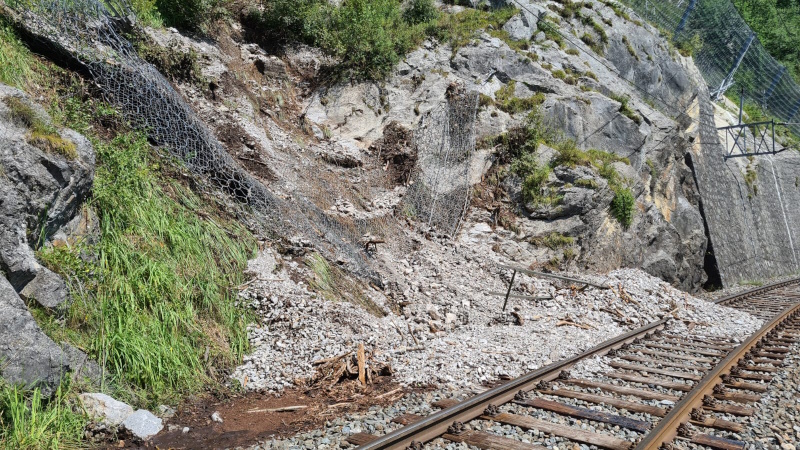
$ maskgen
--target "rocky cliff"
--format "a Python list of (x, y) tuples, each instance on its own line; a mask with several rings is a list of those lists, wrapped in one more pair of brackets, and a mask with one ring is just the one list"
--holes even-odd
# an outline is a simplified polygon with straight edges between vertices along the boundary
[(0, 358), (3, 378), (11, 382), (41, 386), (44, 392), (50, 392), (57, 386), (66, 371), (71, 370), (97, 376), (97, 367), (79, 350), (66, 344), (56, 344), (40, 329), (27, 306), (50, 310), (56, 313), (66, 307), (69, 295), (65, 280), (37, 262), (35, 251), (58, 234), (62, 245), (69, 245), (67, 241), (87, 232), (89, 227), (88, 211), (81, 214), (81, 206), (91, 188), (94, 170), (94, 151), (88, 140), (70, 129), (57, 129), (45, 111), (25, 94), (11, 87), (0, 85), (0, 234), (0, 318)]

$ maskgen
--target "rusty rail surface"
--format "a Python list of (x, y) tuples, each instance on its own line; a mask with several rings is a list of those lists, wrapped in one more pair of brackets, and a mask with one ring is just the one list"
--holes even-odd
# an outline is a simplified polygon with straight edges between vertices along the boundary
[[(733, 307), (745, 308), (746, 304), (735, 304), (736, 300), (750, 299), (756, 306), (769, 304), (770, 308), (765, 308), (764, 315), (776, 310), (773, 301), (778, 305), (791, 304), (768, 323), (745, 342), (737, 346), (729, 342), (689, 336), (661, 336), (664, 340), (641, 344), (641, 338), (658, 336), (669, 320), (669, 316), (606, 341), (586, 351), (567, 359), (536, 370), (461, 402), (451, 401), (438, 402), (443, 409), (426, 417), (407, 415), (395, 421), (406, 426), (383, 436), (363, 435), (349, 442), (359, 445), (358, 450), (421, 448), (421, 444), (439, 437), (457, 441), (473, 439), (472, 443), (486, 449), (511, 448), (541, 448), (534, 444), (525, 444), (499, 436), (465, 430), (461, 424), (475, 419), (496, 420), (506, 423), (518, 422), (524, 428), (554, 426), (523, 416), (500, 413), (496, 406), (513, 401), (522, 405), (582, 415), (587, 419), (598, 418), (603, 414), (543, 399), (526, 400), (518, 393), (538, 390), (546, 394), (548, 388), (542, 386), (562, 375), (567, 383), (578, 384), (587, 382), (568, 378), (563, 372), (582, 359), (605, 355), (621, 358), (624, 362), (612, 361), (610, 367), (635, 370), (629, 373), (617, 373), (615, 378), (641, 384), (652, 381), (666, 388), (680, 391), (685, 394), (672, 397), (676, 402), (674, 407), (666, 409), (620, 401), (618, 407), (638, 408), (642, 412), (662, 418), (640, 441), (636, 449), (656, 449), (678, 436), (678, 425), (687, 423), (698, 424), (697, 419), (691, 418), (697, 407), (721, 383), (735, 365), (753, 350), (769, 334), (789, 318), (800, 315), (800, 292), (785, 292), (759, 298), (758, 295), (800, 282), (799, 278), (774, 283), (715, 300), (717, 304), (732, 302)], [(672, 360), (658, 363), (670, 369), (637, 366), (626, 361), (655, 363), (658, 358), (629, 355), (618, 355), (618, 351), (632, 345), (639, 348), (631, 349), (641, 355), (664, 356)], [(628, 388), (593, 382), (594, 386), (609, 392), (625, 392), (644, 398), (653, 394), (637, 388)], [(688, 380), (689, 384), (670, 381), (666, 379), (651, 380), (636, 374), (643, 369), (647, 373)], [(610, 444), (600, 447), (613, 448), (632, 448), (634, 444), (609, 438)], [(644, 423), (611, 414), (616, 420), (629, 421), (626, 428), (639, 428), (643, 431)], [(727, 386), (747, 389), (757, 385), (746, 382), (735, 382)], [(674, 372), (671, 368), (700, 370), (700, 374)], [(701, 370), (694, 366), (700, 362), (711, 363), (710, 367)], [(738, 394), (737, 398), (754, 398), (756, 395)], [(566, 431), (562, 429), (551, 432), (564, 436)], [(659, 349), (672, 350), (679, 353), (668, 354)], [(572, 393), (572, 398), (580, 398), (579, 393)], [(721, 420), (727, 427), (733, 423)], [(706, 438), (715, 439), (712, 435), (701, 435)], [(609, 423), (609, 418), (597, 419)], [(517, 268), (504, 267), (522, 272)]]
[(396, 449), (405, 449), (414, 441), (425, 442), (445, 434), (449, 426), (455, 422), (465, 422), (480, 417), (490, 404), (496, 405), (508, 402), (521, 390), (530, 390), (541, 381), (549, 381), (556, 378), (562, 370), (566, 370), (579, 361), (588, 357), (605, 354), (609, 351), (662, 328), (669, 319), (665, 318), (606, 341), (584, 352), (562, 361), (554, 363), (526, 374), (480, 394), (449, 408), (437, 412), (417, 422), (380, 437), (373, 441), (357, 448), (361, 450)]
[(716, 366), (678, 403), (674, 407), (667, 416), (663, 418), (653, 430), (641, 440), (635, 450), (658, 450), (662, 444), (667, 444), (673, 441), (678, 435), (679, 426), (689, 421), (692, 410), (702, 405), (704, 397), (711, 394), (715, 386), (723, 382), (722, 377), (729, 374), (732, 367), (750, 351), (769, 333), (788, 320), (800, 314), (800, 303), (788, 308), (781, 314), (765, 325), (728, 355), (723, 361)]

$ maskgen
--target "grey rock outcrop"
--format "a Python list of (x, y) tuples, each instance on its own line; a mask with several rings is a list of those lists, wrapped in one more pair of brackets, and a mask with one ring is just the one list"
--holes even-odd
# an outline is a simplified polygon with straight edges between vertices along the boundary
[(94, 151), (86, 138), (71, 130), (59, 131), (60, 137), (73, 145), (77, 156), (73, 160), (59, 153), (37, 147), (29, 138), (30, 131), (26, 125), (13, 117), (14, 113), (8, 105), (6, 99), (14, 98), (29, 108), (38, 116), (37, 120), (49, 122), (47, 114), (18, 89), (0, 85), (0, 137), (3, 143), (0, 153), (0, 240), (0, 267), (16, 291), (21, 293), (27, 301), (34, 300), (48, 308), (56, 308), (67, 299), (68, 291), (62, 279), (36, 261), (33, 246), (44, 244), (38, 240), (51, 236), (75, 217), (81, 204), (91, 189), (94, 171)]
[[(56, 310), (62, 309), (70, 293), (63, 279), (39, 263), (35, 258), (34, 245), (41, 245), (74, 218), (91, 188), (94, 170), (94, 151), (87, 139), (72, 130), (55, 131), (46, 112), (17, 89), (0, 84), (0, 204), (0, 284), (0, 371), (9, 382), (41, 387), (45, 393), (50, 393), (67, 370), (77, 371), (92, 378), (99, 378), (99, 368), (77, 349), (67, 345), (58, 345), (43, 333), (28, 310), (25, 302), (35, 302), (47, 309)], [(40, 127), (47, 127), (50, 139), (56, 140), (74, 151), (58, 153), (32, 136), (32, 121), (38, 122)]]
[(0, 277), (0, 356), (2, 375), (9, 383), (41, 388), (44, 394), (50, 395), (68, 370), (96, 379), (100, 373), (99, 367), (78, 350), (67, 345), (59, 346), (44, 334), (23, 302), (11, 285), (4, 277)]

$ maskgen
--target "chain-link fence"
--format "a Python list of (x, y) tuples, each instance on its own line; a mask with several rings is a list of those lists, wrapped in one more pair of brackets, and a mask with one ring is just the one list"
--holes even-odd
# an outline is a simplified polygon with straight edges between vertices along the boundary
[(686, 52), (691, 52), (697, 66), (708, 85), (712, 98), (719, 98), (730, 89), (738, 94), (743, 91), (746, 99), (759, 105), (771, 116), (786, 123), (795, 136), (800, 136), (800, 88), (786, 68), (771, 56), (762, 45), (753, 31), (746, 23), (730, 0), (624, 0), (629, 7), (659, 28)]

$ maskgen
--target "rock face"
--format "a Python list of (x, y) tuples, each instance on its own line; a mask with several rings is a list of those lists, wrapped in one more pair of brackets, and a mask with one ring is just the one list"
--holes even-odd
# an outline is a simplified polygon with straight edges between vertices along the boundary
[[(687, 63), (665, 43), (656, 30), (616, 15), (600, 2), (580, 12), (598, 23), (604, 22), (606, 41), (598, 54), (581, 40), (567, 35), (563, 49), (551, 42), (538, 42), (536, 24), (554, 13), (528, 0), (516, 0), (521, 11), (503, 26), (510, 39), (537, 39), (525, 53), (513, 49), (502, 39), (485, 34), (453, 53), (450, 48), (430, 42), (408, 55), (385, 84), (364, 83), (337, 85), (311, 98), (306, 117), (310, 122), (329, 129), (335, 137), (358, 142), (364, 147), (382, 137), (384, 128), (392, 122), (414, 130), (429, 111), (445, 101), (446, 86), (456, 81), (497, 101), (497, 90), (513, 86), (514, 97), (527, 98), (540, 93), (545, 95), (540, 109), (548, 124), (576, 142), (581, 150), (598, 149), (630, 160), (630, 165), (618, 163), (616, 168), (636, 197), (633, 224), (626, 230), (608, 213), (613, 193), (606, 182), (591, 169), (555, 167), (549, 181), (562, 199), (557, 207), (527, 207), (516, 225), (519, 239), (529, 241), (557, 232), (575, 239), (580, 249), (574, 261), (578, 266), (606, 272), (618, 267), (637, 267), (687, 290), (697, 289), (705, 281), (704, 260), (707, 245), (698, 189), (686, 157), (692, 147), (688, 126), (679, 110), (695, 96), (697, 79), (686, 70)], [(491, 103), (479, 109), (477, 127), (478, 139), (495, 136), (519, 124), (528, 112), (509, 113)], [(572, 36), (592, 35), (601, 40), (588, 20), (561, 18), (560, 29), (572, 28)], [(507, 187), (512, 198), (520, 199), (519, 179)], [(540, 146), (538, 158), (549, 164), (553, 155)], [(575, 185), (576, 177), (593, 181), (595, 189)]]
[[(27, 309), (24, 301), (35, 302), (48, 309), (57, 310), (63, 307), (69, 293), (63, 279), (36, 261), (33, 246), (41, 244), (74, 218), (91, 188), (94, 170), (94, 151), (86, 138), (71, 130), (56, 131), (46, 113), (19, 90), (0, 85), (0, 270), (5, 276), (0, 279), (0, 357), (3, 377), (12, 382), (39, 385), (47, 392), (57, 385), (65, 370), (84, 370), (87, 375), (96, 376), (100, 370), (77, 349), (57, 345), (42, 332)], [(69, 151), (55, 151), (36, 138), (30, 128), (36, 126), (47, 129), (51, 139)]]
[(49, 122), (49, 118), (43, 110), (32, 102), (20, 91), (10, 87), (0, 85), (0, 138), (4, 142), (0, 152), (0, 165), (2, 172), (0, 179), (0, 267), (16, 290), (22, 294), (26, 300), (35, 300), (45, 307), (54, 308), (66, 300), (68, 292), (62, 280), (35, 260), (33, 246), (44, 244), (38, 239), (52, 235), (76, 216), (79, 208), (91, 189), (94, 171), (94, 152), (87, 139), (71, 130), (59, 131), (60, 137), (72, 144), (76, 155), (73, 159), (49, 150), (37, 147), (31, 139), (29, 127), (22, 123), (8, 104), (8, 99), (14, 99), (26, 106), (42, 121)]
[[(748, 158), (723, 159), (727, 151), (716, 127), (730, 125), (717, 119), (721, 116), (713, 103), (709, 100), (707, 91), (702, 91), (690, 114), (698, 121), (700, 138), (695, 142), (690, 155), (696, 177), (703, 199), (703, 210), (713, 251), (714, 261), (719, 272), (720, 281), (724, 286), (745, 280), (755, 280), (796, 273), (800, 268), (800, 174), (797, 170), (800, 157), (793, 149), (774, 156), (765, 155)], [(753, 142), (748, 142), (748, 147), (753, 149)]]
[(9, 383), (40, 387), (45, 395), (50, 395), (68, 370), (93, 378), (99, 377), (99, 367), (80, 351), (67, 345), (59, 346), (43, 333), (22, 300), (4, 277), (0, 277), (0, 357), (3, 361), (2, 375)]

